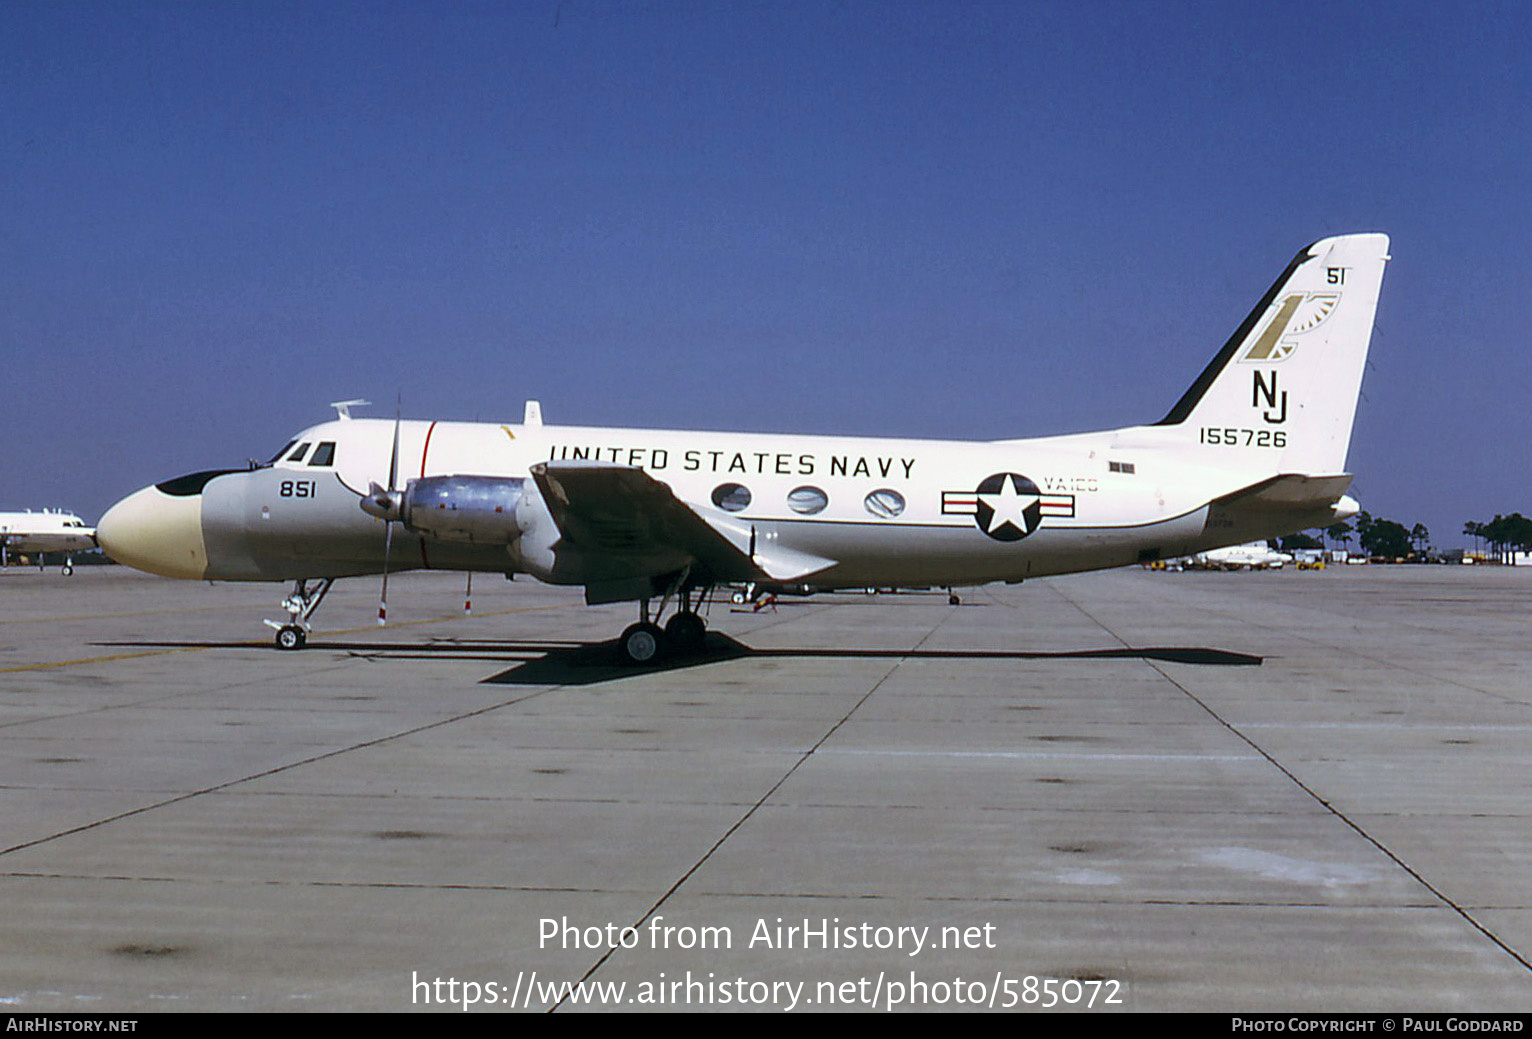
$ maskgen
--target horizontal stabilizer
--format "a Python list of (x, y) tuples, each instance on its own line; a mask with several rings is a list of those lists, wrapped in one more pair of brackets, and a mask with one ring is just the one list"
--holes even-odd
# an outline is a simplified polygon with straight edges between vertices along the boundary
[(1314, 528), (1328, 527), (1356, 514), (1360, 506), (1344, 493), (1353, 479), (1350, 474), (1311, 476), (1296, 474), (1282, 474), (1250, 485), (1212, 501), (1208, 510), (1206, 547), (1237, 544), (1254, 539), (1264, 539)]
[(1340, 501), (1354, 478), (1349, 473), (1324, 476), (1310, 476), (1299, 474), (1286, 474), (1269, 478), (1217, 499), (1212, 504), (1216, 506), (1245, 506), (1275, 509), (1308, 510), (1333, 506)]

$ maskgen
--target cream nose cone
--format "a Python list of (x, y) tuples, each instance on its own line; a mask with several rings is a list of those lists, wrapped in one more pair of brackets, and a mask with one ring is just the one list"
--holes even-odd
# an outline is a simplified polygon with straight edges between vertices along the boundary
[(201, 523), (201, 495), (169, 496), (155, 487), (147, 487), (128, 496), (108, 510), (97, 525), (97, 539), (107, 555), (116, 561), (144, 571), (168, 577), (201, 579), (207, 571), (207, 557)]

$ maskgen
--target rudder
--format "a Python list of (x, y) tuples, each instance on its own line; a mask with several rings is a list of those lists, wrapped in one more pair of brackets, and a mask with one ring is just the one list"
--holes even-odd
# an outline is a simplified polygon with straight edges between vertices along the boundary
[(1181, 426), (1196, 445), (1232, 462), (1262, 458), (1274, 472), (1324, 474), (1343, 472), (1390, 239), (1385, 234), (1365, 233), (1323, 239), (1301, 251), (1159, 426)]

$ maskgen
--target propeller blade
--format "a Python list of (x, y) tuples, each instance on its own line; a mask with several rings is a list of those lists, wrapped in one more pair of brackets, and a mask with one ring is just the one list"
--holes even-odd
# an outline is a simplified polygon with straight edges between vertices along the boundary
[(378, 618), (378, 624), (381, 628), (387, 624), (387, 588), (391, 550), (391, 545), (393, 529), (393, 523), (388, 521), (385, 542), (385, 556), (382, 577), (382, 588)]
[[(396, 419), (393, 433), (388, 486), (382, 493), (375, 483), (370, 484), (370, 496), (363, 504), (364, 509), (375, 515), (380, 514), (368, 508), (369, 504), (379, 507), (386, 524), (385, 553), (378, 620), (379, 627), (387, 625), (387, 589), (394, 521), (401, 510), (398, 496), (396, 495), (400, 438), (400, 429), (402, 422), (402, 393), (396, 399)], [(381, 504), (386, 499), (386, 505)]]
[(394, 429), (388, 485), (387, 489), (391, 493), (397, 489), (397, 480), (400, 437), (400, 429), (402, 418), (402, 398), (396, 406), (396, 421)]

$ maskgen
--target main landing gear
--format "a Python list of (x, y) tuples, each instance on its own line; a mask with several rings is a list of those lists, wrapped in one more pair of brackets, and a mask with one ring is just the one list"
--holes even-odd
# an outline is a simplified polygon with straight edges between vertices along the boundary
[(263, 623), (276, 630), (275, 643), (276, 647), (283, 650), (296, 650), (304, 647), (311, 627), (309, 619), (318, 607), (334, 582), (334, 578), (326, 578), (313, 585), (305, 579), (295, 581), (293, 592), (281, 603), (289, 615), (286, 623), (266, 619)]
[[(640, 620), (624, 630), (619, 640), (619, 651), (624, 663), (640, 666), (653, 664), (670, 654), (692, 654), (701, 650), (706, 636), (706, 623), (693, 607), (693, 592), (679, 592), (677, 610), (662, 628), (651, 618), (648, 598), (640, 601)], [(662, 601), (655, 617), (662, 615), (670, 598), (668, 594)], [(706, 601), (707, 590), (699, 598), (699, 604)]]
[[(684, 655), (700, 652), (706, 639), (706, 622), (696, 609), (706, 603), (711, 591), (710, 587), (667, 592), (652, 615), (649, 599), (640, 600), (640, 619), (625, 630), (619, 640), (619, 652), (624, 662), (638, 666), (654, 664), (669, 655)], [(267, 619), (263, 623), (275, 630), (275, 646), (282, 650), (297, 650), (305, 647), (311, 627), (310, 620), (334, 582), (334, 577), (313, 581), (302, 579), (295, 581), (292, 592), (282, 603), (288, 614), (286, 622)], [(663, 627), (656, 622), (672, 601), (673, 596), (677, 607)]]

